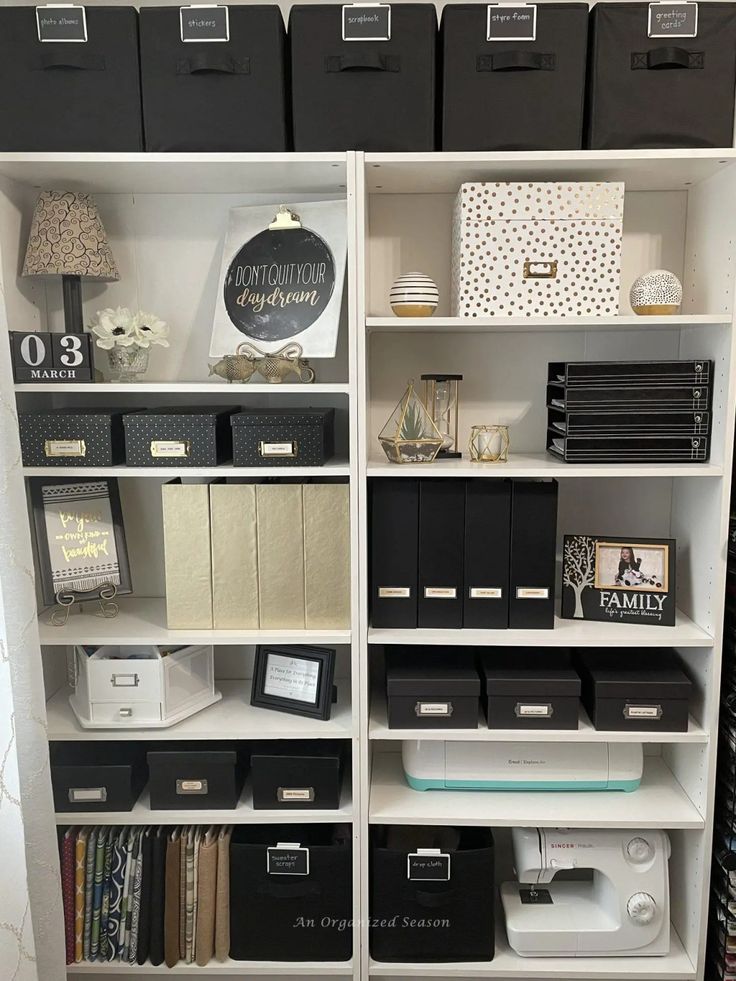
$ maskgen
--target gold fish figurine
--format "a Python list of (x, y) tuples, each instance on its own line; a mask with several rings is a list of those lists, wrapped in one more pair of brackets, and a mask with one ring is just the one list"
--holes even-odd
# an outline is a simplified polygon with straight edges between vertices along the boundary
[(209, 375), (215, 375), (224, 379), (229, 383), (236, 382), (248, 382), (257, 368), (255, 361), (245, 355), (239, 354), (237, 355), (226, 355), (214, 365), (209, 364)]

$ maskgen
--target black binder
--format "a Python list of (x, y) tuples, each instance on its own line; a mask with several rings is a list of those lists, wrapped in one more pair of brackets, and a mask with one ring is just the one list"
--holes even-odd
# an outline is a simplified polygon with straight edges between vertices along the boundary
[(504, 479), (472, 478), (466, 481), (464, 577), (464, 627), (475, 628), (502, 629), (509, 627), (509, 556), (511, 513), (511, 481)]
[(556, 536), (558, 486), (556, 480), (514, 479), (513, 484), (511, 518), (510, 582), (509, 603), (509, 627), (524, 629), (552, 629), (554, 625), (554, 603)]
[(463, 624), (463, 553), (465, 497), (465, 481), (448, 478), (429, 478), (420, 480), (419, 568), (418, 627), (441, 628), (460, 628)]
[(374, 478), (370, 485), (370, 515), (371, 623), (375, 627), (416, 628), (417, 620), (419, 484), (418, 480), (401, 478)]

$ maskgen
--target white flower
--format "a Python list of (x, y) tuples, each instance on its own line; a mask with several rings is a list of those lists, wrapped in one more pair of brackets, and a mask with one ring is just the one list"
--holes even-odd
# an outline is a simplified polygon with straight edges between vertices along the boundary
[(140, 311), (133, 319), (131, 333), (135, 343), (142, 348), (147, 348), (153, 345), (168, 347), (169, 326), (155, 315), (144, 311)]
[(129, 347), (137, 342), (132, 332), (134, 319), (129, 308), (119, 307), (115, 309), (107, 308), (98, 312), (91, 326), (92, 333), (97, 336), (96, 345), (102, 349), (109, 350), (116, 346)]

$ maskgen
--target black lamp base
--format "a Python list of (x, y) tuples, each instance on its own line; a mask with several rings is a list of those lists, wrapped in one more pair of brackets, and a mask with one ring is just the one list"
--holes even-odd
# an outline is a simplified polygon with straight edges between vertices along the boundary
[(84, 333), (83, 322), (81, 280), (80, 276), (68, 275), (62, 275), (62, 281), (65, 327), (66, 333)]

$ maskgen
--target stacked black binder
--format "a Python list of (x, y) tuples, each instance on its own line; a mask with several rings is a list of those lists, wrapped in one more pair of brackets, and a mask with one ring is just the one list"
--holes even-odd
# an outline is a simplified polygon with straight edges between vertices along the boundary
[(552, 363), (548, 365), (547, 401), (548, 415), (547, 450), (567, 462), (595, 463), (656, 462), (705, 462), (709, 459), (710, 445), (713, 362), (706, 360), (685, 361), (594, 362)]

